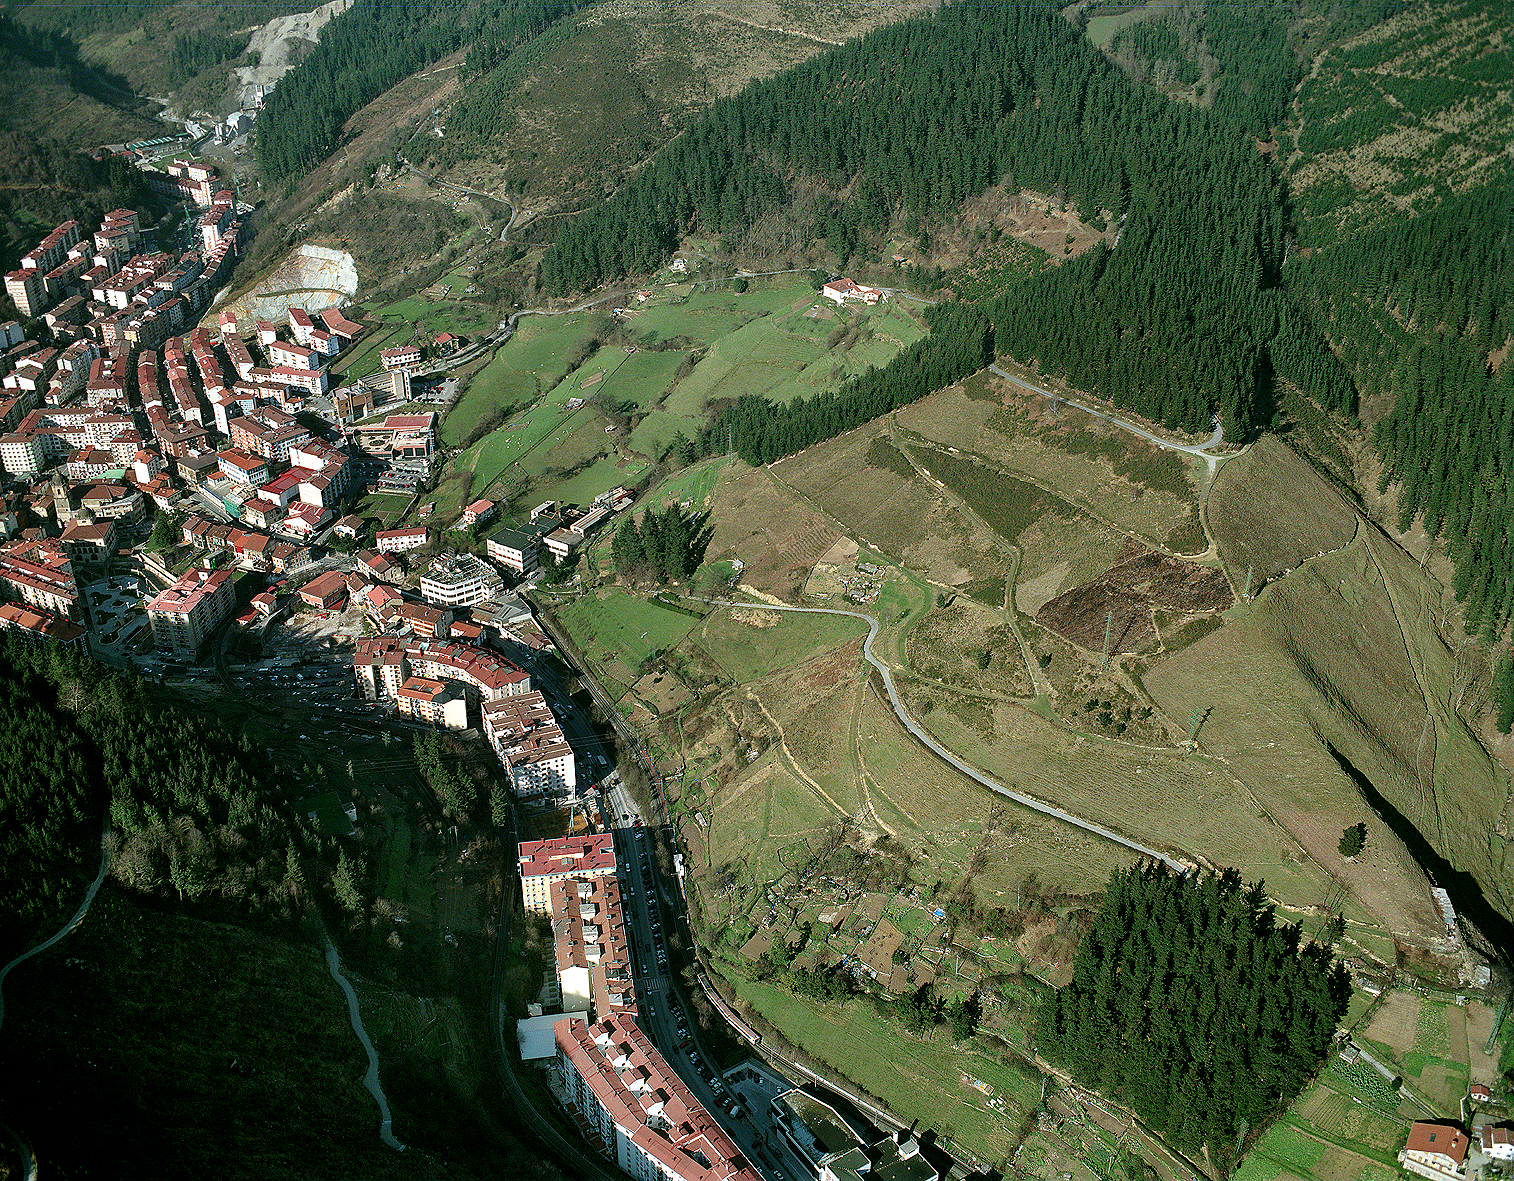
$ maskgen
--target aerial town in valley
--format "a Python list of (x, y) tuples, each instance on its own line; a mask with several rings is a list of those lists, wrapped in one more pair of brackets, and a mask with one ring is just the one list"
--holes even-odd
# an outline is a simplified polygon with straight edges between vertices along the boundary
[[(1488, 0), (1382, 5), (835, 5), (772, 15), (572, 5), (409, 6), (333, 0), (244, 27), (245, 13), (162, 0), (13, 6), (0, 13), (0, 58), (23, 80), (0, 138), (20, 155), (0, 200), (0, 962), (0, 1177), (112, 1174), (664, 1181), (1514, 1181), (1514, 629), (1510, 236), (1486, 232), (1508, 213), (1506, 12)], [(99, 1095), (85, 1121), (55, 1096)]]
[[(268, 630), (295, 613), (332, 622), (326, 647), (312, 645), (309, 661), (351, 649), (350, 677), (323, 682), (351, 710), (377, 709), (394, 726), (478, 736), (496, 756), (521, 816), (571, 816), (574, 832), (521, 842), (518, 869), (527, 914), (551, 924), (554, 969), (517, 1033), (522, 1063), (544, 1070), (549, 1088), (598, 1152), (635, 1177), (722, 1181), (811, 1176), (849, 1181), (871, 1174), (897, 1181), (931, 1181), (963, 1169), (939, 1151), (929, 1160), (907, 1129), (879, 1136), (754, 1059), (728, 1073), (701, 1059), (683, 1006), (655, 982), (670, 970), (662, 926), (684, 921), (677, 907), (682, 878), (660, 897), (644, 820), (607, 760), (570, 742), (567, 698), (530, 671), (553, 646), (518, 593), (636, 500), (619, 486), (579, 510), (544, 502), (521, 525), (488, 531), (481, 556), (448, 548), (430, 524), (385, 530), (346, 510), (370, 488), (413, 493), (436, 459), (435, 413), (374, 413), (385, 400), (406, 401), (423, 352), (414, 346), (382, 350), (379, 376), (331, 390), (328, 365), (365, 332), (336, 305), (313, 313), (294, 305), (284, 323), (250, 322), (211, 309), (243, 246), (249, 213), (204, 165), (175, 163), (150, 175), (172, 179), (174, 196), (196, 211), (194, 238), (175, 251), (129, 209), (113, 210), (93, 235), (71, 220), (47, 235), (5, 279), (12, 301), (47, 336), (44, 341), (4, 323), (1, 456), (5, 487), (0, 569), (0, 628), (24, 644), (59, 643), (158, 679), (226, 677), (225, 643), (237, 629)], [(467, 503), (454, 527), (486, 530), (500, 513), (493, 500)], [(836, 302), (877, 294), (847, 282), (823, 292)], [(268, 658), (266, 672), (305, 662)]]

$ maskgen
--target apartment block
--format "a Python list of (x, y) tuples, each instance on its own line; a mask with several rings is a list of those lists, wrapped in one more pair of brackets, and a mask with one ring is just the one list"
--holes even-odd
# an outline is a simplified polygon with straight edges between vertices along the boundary
[(591, 1023), (576, 1017), (560, 1020), (553, 1029), (558, 1051), (555, 1066), (559, 1081), (587, 1137), (597, 1141), (618, 1167), (637, 1181), (760, 1181), (759, 1174), (666, 1062), (631, 1017), (611, 1015)]
[(523, 842), (518, 845), (518, 860), (524, 907), (528, 914), (551, 917), (551, 891), (556, 884), (570, 879), (590, 880), (616, 873), (616, 861), (613, 840), (608, 833), (576, 836)]
[(232, 570), (209, 571), (197, 569), (188, 572), (172, 586), (156, 595), (148, 604), (148, 613), (157, 647), (175, 652), (192, 654), (198, 650), (208, 635), (231, 614), (235, 604)]

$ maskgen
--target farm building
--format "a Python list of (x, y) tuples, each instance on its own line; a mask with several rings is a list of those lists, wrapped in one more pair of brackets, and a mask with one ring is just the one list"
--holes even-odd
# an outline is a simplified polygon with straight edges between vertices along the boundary
[(1418, 1121), (1412, 1125), (1406, 1146), (1398, 1155), (1399, 1162), (1410, 1172), (1433, 1181), (1462, 1181), (1466, 1176), (1465, 1167), (1469, 1144), (1468, 1135), (1456, 1124)]

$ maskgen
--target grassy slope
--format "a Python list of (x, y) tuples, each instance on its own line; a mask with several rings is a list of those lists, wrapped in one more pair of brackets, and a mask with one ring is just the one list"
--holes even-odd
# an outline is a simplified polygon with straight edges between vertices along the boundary
[[(1363, 521), (1344, 544), (1342, 525), (1355, 517), (1350, 507), (1320, 482), (1300, 478), (1287, 461), (1268, 465), (1273, 448), (1259, 448), (1232, 462), (1218, 483), (1210, 516), (1227, 524), (1249, 518), (1251, 528), (1219, 531), (1220, 553), (1235, 570), (1264, 523), (1272, 520), (1277, 553), (1290, 545), (1301, 565), (1264, 589), (1251, 610), (1238, 609), (1226, 628), (1158, 666), (1146, 678), (1146, 685), (1171, 715), (1185, 717), (1194, 706), (1214, 710), (1204, 725), (1203, 744), (1226, 760), (1317, 857), (1342, 876), (1392, 929), (1433, 928), (1428, 895), (1397, 842), (1371, 818), (1373, 856), (1349, 865), (1333, 851), (1340, 829), (1369, 812), (1323, 744), (1333, 744), (1454, 864), (1473, 873), (1500, 909), (1511, 908), (1506, 843), (1491, 834), (1508, 804), (1509, 778), (1489, 757), (1457, 710), (1477, 659), (1446, 626), (1448, 592), (1373, 526)], [(1317, 522), (1316, 534), (1307, 542), (1298, 531), (1305, 522)], [(1233, 497), (1244, 500), (1245, 516), (1225, 503)]]

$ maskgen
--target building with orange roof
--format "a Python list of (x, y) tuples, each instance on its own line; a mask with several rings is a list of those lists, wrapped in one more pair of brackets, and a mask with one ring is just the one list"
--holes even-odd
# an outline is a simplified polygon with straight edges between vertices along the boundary
[(235, 604), (233, 572), (225, 569), (214, 571), (194, 568), (170, 587), (152, 598), (147, 606), (156, 645), (174, 652), (194, 653), (213, 630), (230, 615)]
[(0, 630), (29, 646), (44, 642), (57, 643), (84, 651), (85, 629), (73, 622), (19, 603), (0, 603)]
[(410, 677), (402, 683), (396, 695), (397, 706), (400, 714), (450, 730), (459, 731), (467, 728), (467, 702), (461, 687), (456, 684), (422, 677)]
[(617, 1166), (634, 1178), (685, 1181), (762, 1181), (736, 1145), (669, 1066), (631, 1017), (611, 1015), (590, 1023), (576, 1016), (557, 1022), (554, 1032), (558, 1053), (555, 1063), (558, 1079), (586, 1137), (599, 1143)]
[(1406, 1170), (1433, 1181), (1464, 1181), (1466, 1174), (1465, 1166), (1470, 1142), (1467, 1133), (1456, 1124), (1427, 1121), (1417, 1121), (1412, 1124), (1406, 1147), (1398, 1153), (1398, 1160)]
[(561, 1009), (567, 1013), (592, 1013), (597, 1017), (616, 1014), (636, 1015), (636, 1001), (628, 940), (621, 903), (619, 882), (614, 874), (582, 879), (568, 879), (556, 882), (550, 892), (555, 961)]
[(613, 840), (608, 834), (588, 834), (577, 836), (522, 842), (518, 845), (518, 861), (524, 905), (527, 913), (548, 918), (551, 912), (551, 890), (558, 883), (569, 879), (588, 880), (615, 873), (616, 861)]

